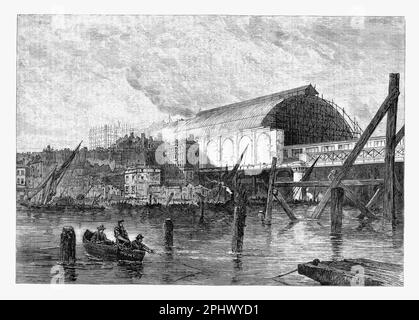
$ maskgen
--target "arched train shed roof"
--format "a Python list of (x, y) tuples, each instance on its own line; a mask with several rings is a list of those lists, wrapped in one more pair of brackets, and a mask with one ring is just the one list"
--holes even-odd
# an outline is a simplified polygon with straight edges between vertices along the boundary
[[(165, 128), (175, 133), (192, 134), (196, 136), (209, 136), (259, 127), (269, 127), (285, 130), (285, 144), (309, 143), (324, 139), (335, 140), (343, 140), (353, 138), (353, 132), (350, 125), (336, 109), (333, 105), (319, 97), (315, 88), (311, 84), (272, 94), (199, 112), (196, 116), (190, 119), (169, 125)], [(303, 132), (307, 129), (300, 126), (309, 127), (313, 130), (322, 130), (326, 133), (310, 141), (306, 138), (293, 139), (288, 135)], [(323, 122), (313, 126), (312, 121)], [(333, 129), (334, 134), (326, 134)], [(320, 133), (311, 132), (315, 135)], [(316, 119), (315, 115), (319, 115)]]

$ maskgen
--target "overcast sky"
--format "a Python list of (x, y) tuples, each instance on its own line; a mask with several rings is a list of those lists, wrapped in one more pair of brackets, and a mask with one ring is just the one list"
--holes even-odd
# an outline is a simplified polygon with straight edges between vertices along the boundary
[(82, 138), (87, 146), (88, 129), (92, 126), (119, 121), (134, 123), (158, 121), (172, 116), (187, 117), (201, 110), (280, 91), (310, 83), (326, 98), (331, 99), (357, 118), (365, 127), (388, 93), (388, 73), (400, 72), (402, 94), (399, 101), (399, 125), (404, 122), (404, 62), (405, 57), (404, 22), (403, 18), (318, 17), (176, 16), (76, 16), (23, 15), (18, 17), (17, 60), (17, 151), (37, 151), (49, 144), (55, 148), (74, 147)]

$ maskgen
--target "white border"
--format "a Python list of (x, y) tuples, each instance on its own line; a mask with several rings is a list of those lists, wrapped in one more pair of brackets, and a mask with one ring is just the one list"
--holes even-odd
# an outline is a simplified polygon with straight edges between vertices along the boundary
[[(24, 1), (2, 2), (1, 15), (1, 81), (2, 97), (1, 118), (2, 148), (1, 165), (2, 179), (0, 185), (1, 204), (0, 209), (1, 224), (0, 241), (1, 250), (0, 275), (0, 297), (4, 299), (92, 299), (179, 299), (363, 299), (418, 299), (419, 274), (417, 270), (419, 263), (417, 256), (419, 217), (414, 201), (417, 175), (414, 164), (419, 155), (417, 150), (418, 126), (414, 124), (419, 108), (416, 91), (418, 78), (414, 71), (418, 70), (418, 58), (417, 31), (419, 18), (416, 13), (414, 1), (354, 1), (347, 2), (310, 0), (288, 1), (236, 1), (214, 0), (205, 2), (180, 0), (174, 1), (162, 1), (156, 0), (143, 3), (139, 1), (91, 1), (83, 0), (61, 1)], [(406, 140), (407, 159), (406, 163), (405, 254), (405, 288), (339, 288), (254, 286), (250, 287), (174, 286), (151, 286), (141, 287), (133, 285), (115, 286), (76, 285), (72, 286), (36, 285), (15, 285), (15, 175), (15, 148), (16, 134), (15, 79), (16, 15), (23, 13), (41, 13), (154, 14), (226, 14), (279, 15), (372, 15), (405, 16), (407, 25), (406, 100), (406, 122), (412, 122), (413, 126), (407, 125)]]

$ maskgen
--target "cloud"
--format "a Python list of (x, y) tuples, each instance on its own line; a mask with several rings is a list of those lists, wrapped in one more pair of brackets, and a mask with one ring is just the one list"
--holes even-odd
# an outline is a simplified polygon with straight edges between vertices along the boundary
[[(149, 122), (167, 118), (167, 114), (189, 117), (201, 110), (283, 90), (309, 83), (315, 84), (320, 93), (333, 100), (351, 114), (367, 122), (387, 94), (388, 72), (399, 72), (404, 80), (404, 19), (397, 17), (367, 17), (355, 20), (350, 17), (283, 17), (213, 16), (144, 16), (68, 15), (60, 16), (38, 15), (26, 15), (18, 17), (17, 74), (18, 149), (42, 148), (49, 139), (62, 148), (71, 141), (71, 146), (87, 134), (89, 126), (111, 121)], [(399, 120), (403, 118), (405, 98), (401, 95)], [(42, 124), (28, 125), (36, 121)], [(65, 134), (61, 144), (59, 137)]]
[(141, 73), (136, 66), (131, 66), (128, 70), (127, 68), (126, 77), (127, 81), (131, 87), (142, 92), (152, 103), (158, 107), (160, 111), (173, 115), (179, 115), (185, 117), (191, 117), (196, 113), (184, 105), (180, 105), (173, 101), (171, 101), (167, 98), (168, 96), (162, 94), (162, 92), (158, 88), (161, 86), (157, 83), (153, 83), (145, 85), (141, 83), (143, 81)]

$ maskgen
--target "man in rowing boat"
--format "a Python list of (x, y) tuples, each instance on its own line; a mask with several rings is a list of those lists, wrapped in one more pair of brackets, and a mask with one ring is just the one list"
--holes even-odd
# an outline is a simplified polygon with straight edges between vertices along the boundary
[(154, 253), (154, 250), (150, 249), (149, 247), (142, 243), (143, 239), (144, 238), (142, 234), (138, 234), (136, 237), (136, 240), (132, 241), (131, 244), (132, 249), (136, 250), (140, 250), (145, 251), (149, 253)]
[(104, 225), (100, 225), (97, 229), (97, 231), (92, 235), (91, 242), (98, 243), (112, 244), (112, 241), (107, 239), (106, 235), (104, 232), (105, 228)]
[(131, 245), (131, 241), (130, 240), (127, 232), (123, 225), (124, 220), (120, 220), (119, 219), (118, 224), (114, 229), (114, 234), (116, 241), (117, 245), (120, 245), (128, 247)]

